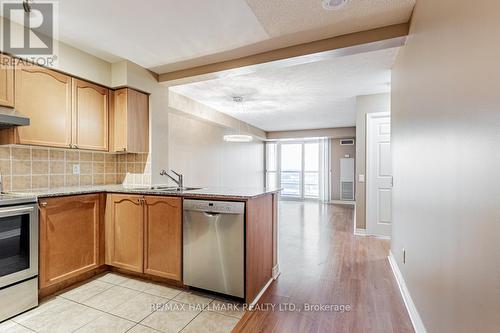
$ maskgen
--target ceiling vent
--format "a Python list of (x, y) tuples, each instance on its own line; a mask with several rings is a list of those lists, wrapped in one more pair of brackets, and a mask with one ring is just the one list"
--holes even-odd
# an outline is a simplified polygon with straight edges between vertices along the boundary
[(348, 1), (349, 0), (322, 0), (322, 5), (325, 10), (338, 10), (342, 8)]
[(354, 139), (341, 139), (340, 141), (340, 145), (354, 145), (355, 142)]

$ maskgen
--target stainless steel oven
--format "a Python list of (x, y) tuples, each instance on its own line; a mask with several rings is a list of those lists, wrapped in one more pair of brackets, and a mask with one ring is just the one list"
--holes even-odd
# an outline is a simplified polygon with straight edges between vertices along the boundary
[(38, 209), (35, 198), (6, 195), (2, 194), (0, 198), (0, 322), (38, 305)]

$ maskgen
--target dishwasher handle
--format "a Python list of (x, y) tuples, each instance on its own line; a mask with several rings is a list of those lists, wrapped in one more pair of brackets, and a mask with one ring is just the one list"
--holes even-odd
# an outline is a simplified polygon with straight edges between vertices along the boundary
[(204, 211), (203, 214), (208, 217), (216, 217), (220, 215), (221, 213), (214, 212)]

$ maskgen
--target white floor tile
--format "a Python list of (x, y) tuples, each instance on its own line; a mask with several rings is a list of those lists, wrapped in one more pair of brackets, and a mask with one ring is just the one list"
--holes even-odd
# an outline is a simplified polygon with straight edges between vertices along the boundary
[(135, 326), (126, 333), (156, 333), (161, 332), (145, 326), (141, 325), (137, 325)]
[(204, 311), (199, 315), (185, 327), (182, 331), (182, 333), (198, 333), (202, 332), (219, 333), (230, 333), (237, 323), (238, 323), (239, 319), (219, 314), (214, 312), (208, 311)]
[(108, 312), (120, 305), (133, 298), (138, 296), (140, 293), (134, 290), (126, 288), (119, 286), (115, 286), (101, 293), (82, 302), (82, 303), (96, 309), (103, 311)]
[(58, 296), (60, 296), (70, 300), (77, 302), (81, 302), (86, 300), (114, 286), (113, 284), (108, 283), (96, 280), (95, 280), (68, 291)]
[(104, 282), (118, 285), (128, 280), (130, 278), (114, 273), (108, 273), (104, 275), (96, 279), (96, 280)]
[(152, 313), (156, 307), (157, 304), (165, 304), (170, 300), (152, 295), (142, 293), (138, 295), (131, 298), (125, 302), (111, 310), (108, 312), (115, 315), (135, 322), (139, 322)]
[(179, 294), (172, 300), (177, 301), (191, 305), (202, 306), (200, 307), (205, 307), (211, 302), (215, 299), (209, 295), (197, 292), (189, 291), (184, 291)]
[(170, 301), (165, 309), (159, 310), (153, 313), (142, 321), (141, 324), (155, 329), (165, 333), (176, 333), (180, 331), (201, 312), (186, 304)]
[(182, 290), (154, 283), (152, 283), (148, 286), (149, 287), (143, 291), (146, 293), (151, 294), (153, 295), (171, 299), (178, 295)]
[(129, 279), (120, 284), (120, 286), (128, 288), (139, 291), (141, 291), (141, 292), (147, 289), (152, 285), (150, 284), (152, 283), (141, 280), (133, 279)]
[(89, 323), (77, 330), (76, 332), (81, 333), (93, 333), (97, 332), (116, 333), (121, 333), (125, 332), (131, 328), (135, 325), (135, 323), (109, 314), (104, 314), (104, 315)]
[(9, 320), (0, 324), (0, 333), (32, 333), (33, 331), (14, 322)]

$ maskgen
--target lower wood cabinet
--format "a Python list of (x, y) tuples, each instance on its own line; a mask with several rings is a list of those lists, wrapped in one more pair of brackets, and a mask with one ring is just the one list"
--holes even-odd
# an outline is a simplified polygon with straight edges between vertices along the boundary
[(136, 272), (143, 273), (144, 215), (143, 203), (144, 201), (143, 196), (132, 195), (108, 194), (106, 206), (106, 264)]
[(181, 198), (114, 194), (108, 194), (106, 208), (106, 264), (136, 272), (149, 274), (174, 280), (181, 281), (182, 235), (182, 203)]
[(101, 195), (97, 194), (73, 196), (45, 199), (40, 199), (40, 269), (39, 276), (41, 289), (69, 279), (78, 275), (94, 269), (104, 263), (102, 253), (103, 247), (101, 234), (103, 230), (101, 224), (102, 218)]
[(159, 276), (174, 280), (181, 281), (182, 228), (182, 219), (181, 215), (182, 209), (182, 202), (180, 198), (172, 197), (147, 197), (145, 199), (145, 223), (144, 272), (148, 274)]

